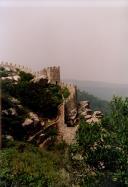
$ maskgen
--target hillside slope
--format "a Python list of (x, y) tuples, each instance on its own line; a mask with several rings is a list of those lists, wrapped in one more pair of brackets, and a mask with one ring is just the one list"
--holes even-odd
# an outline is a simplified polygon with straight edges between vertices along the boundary
[(88, 92), (78, 90), (77, 93), (77, 99), (79, 103), (79, 101), (88, 100), (90, 104), (90, 105), (93, 110), (99, 110), (104, 114), (109, 114), (110, 112), (110, 107), (109, 102), (98, 98), (91, 94), (87, 93)]
[(113, 95), (119, 96), (126, 97), (128, 96), (128, 84), (120, 84), (110, 83), (94, 81), (84, 81), (78, 80), (68, 79), (63, 81), (68, 82), (70, 82), (76, 84), (79, 90), (80, 89), (81, 91), (85, 91), (103, 100), (107, 100), (110, 101), (112, 99)]

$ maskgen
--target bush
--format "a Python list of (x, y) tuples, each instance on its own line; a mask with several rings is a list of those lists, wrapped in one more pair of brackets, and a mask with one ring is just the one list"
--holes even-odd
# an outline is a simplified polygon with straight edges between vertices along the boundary
[(70, 94), (68, 89), (69, 88), (66, 87), (62, 88), (62, 94), (65, 99), (68, 98)]
[(0, 67), (0, 78), (3, 77), (7, 77), (8, 76), (8, 72), (6, 71), (4, 67)]
[(34, 77), (31, 73), (27, 73), (23, 71), (21, 71), (19, 72), (20, 80), (18, 81), (23, 82), (28, 82), (34, 78)]
[(58, 111), (58, 106), (62, 101), (62, 96), (60, 92), (60, 88), (56, 85), (50, 85), (50, 84), (43, 87), (38, 84), (39, 83), (27, 82), (21, 82), (21, 83), (17, 85), (16, 90), (16, 94), (18, 98), (19, 96), (20, 101), (26, 106), (35, 112), (36, 112), (44, 117), (51, 118), (56, 116)]
[[(86, 185), (92, 181), (90, 180), (94, 180), (94, 183), (96, 183), (100, 186), (105, 186), (109, 180), (111, 184), (126, 186), (128, 185), (128, 98), (123, 99), (120, 97), (114, 97), (112, 101), (111, 102), (111, 108), (112, 112), (109, 116), (109, 117), (103, 119), (100, 124), (90, 124), (86, 123), (83, 119), (80, 122), (79, 131), (78, 129), (77, 137), (77, 141), (79, 146), (83, 153), (86, 168), (90, 168), (90, 172), (84, 177), (84, 185)], [(91, 175), (92, 170), (95, 174), (96, 178), (92, 176)], [(98, 183), (95, 181), (98, 180)], [(106, 182), (106, 178), (108, 178), (107, 180)]]
[[(56, 186), (61, 183), (61, 177), (60, 179), (58, 168), (59, 170), (59, 164), (60, 160), (53, 154), (44, 150), (39, 150), (33, 146), (29, 146), (25, 144), (19, 144), (19, 146), (7, 149), (0, 151), (0, 175), (1, 187), (2, 187), (2, 182), (4, 185), (4, 182), (8, 186), (16, 186), (14, 187), (23, 186), (30, 186), (32, 187), (39, 186), (39, 187), (46, 186)], [(21, 153), (20, 149), (21, 145), (23, 147), (24, 145), (24, 148)]]
[(33, 77), (34, 76), (30, 74), (21, 71), (19, 72), (20, 78), (16, 85), (14, 80), (2, 80), (2, 94), (15, 97), (16, 98), (21, 101), (21, 104), (33, 111), (39, 113), (37, 114), (44, 116), (42, 117), (51, 118), (56, 117), (58, 110), (58, 106), (62, 101), (62, 95), (60, 86), (56, 85), (48, 84), (41, 85), (40, 83), (35, 83), (31, 81)]

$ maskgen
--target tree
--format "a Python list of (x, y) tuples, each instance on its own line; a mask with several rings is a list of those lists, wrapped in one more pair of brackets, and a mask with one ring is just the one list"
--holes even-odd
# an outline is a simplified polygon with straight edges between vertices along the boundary
[(77, 141), (80, 147), (84, 157), (85, 165), (89, 167), (91, 171), (84, 179), (87, 183), (88, 182), (87, 177), (95, 179), (89, 174), (93, 171), (94, 172), (96, 177), (99, 181), (100, 186), (104, 186), (108, 181), (106, 181), (106, 178), (112, 182), (110, 183), (122, 184), (120, 185), (127, 186), (128, 184), (128, 98), (123, 99), (122, 97), (114, 97), (112, 101), (111, 102), (111, 109), (112, 111), (108, 118), (104, 117), (101, 123), (95, 124), (97, 123), (89, 124), (87, 123), (82, 119), (81, 118), (80, 125), (77, 136)]

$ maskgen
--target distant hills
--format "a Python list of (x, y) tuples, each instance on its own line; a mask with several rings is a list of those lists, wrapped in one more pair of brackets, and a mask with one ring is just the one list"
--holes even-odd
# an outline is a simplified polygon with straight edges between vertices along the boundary
[(76, 84), (79, 90), (80, 89), (81, 91), (85, 91), (103, 100), (111, 101), (110, 100), (112, 99), (113, 95), (125, 97), (128, 97), (128, 84), (123, 84), (109, 83), (97, 81), (85, 81), (69, 79), (65, 79), (64, 81), (70, 83), (68, 82)]
[(97, 110), (102, 112), (102, 113), (106, 115), (109, 114), (110, 114), (111, 110), (110, 107), (110, 103), (108, 101), (100, 99), (91, 94), (87, 93), (88, 92), (78, 90), (77, 93), (77, 99), (79, 103), (79, 101), (83, 101), (85, 100), (89, 101), (91, 109), (94, 111), (98, 111)]

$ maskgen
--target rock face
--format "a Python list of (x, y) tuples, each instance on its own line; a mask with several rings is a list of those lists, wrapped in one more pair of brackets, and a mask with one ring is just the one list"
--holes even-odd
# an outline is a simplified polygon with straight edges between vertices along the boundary
[(95, 117), (99, 119), (100, 119), (104, 116), (103, 115), (101, 111), (96, 111), (93, 113), (93, 117)]
[[(80, 101), (79, 105), (78, 103), (77, 105), (77, 89), (75, 85), (62, 83), (60, 79), (60, 68), (58, 67), (49, 67), (44, 69), (39, 72), (31, 74), (35, 76), (34, 77), (31, 81), (34, 83), (38, 83), (42, 87), (48, 84), (48, 83), (55, 84), (59, 85), (62, 88), (66, 87), (70, 93), (68, 97), (64, 101), (61, 108), (58, 108), (58, 114), (57, 119), (52, 120), (54, 121), (49, 121), (49, 119), (43, 119), (40, 117), (35, 113), (31, 111), (27, 111), (27, 115), (20, 124), (21, 128), (26, 133), (25, 137), (27, 141), (36, 142), (36, 144), (40, 146), (44, 146), (44, 144), (46, 144), (51, 141), (49, 134), (50, 134), (50, 128), (54, 128), (58, 129), (58, 137), (63, 137), (63, 141), (64, 139), (68, 144), (72, 143), (75, 139), (75, 135), (79, 125), (76, 125), (79, 120), (79, 117), (82, 116), (85, 120), (86, 122), (91, 123), (97, 123), (102, 119), (103, 115), (101, 111), (95, 111), (93, 112), (90, 107), (90, 103), (87, 101)], [(3, 77), (2, 75), (2, 80), (6, 79), (12, 81), (16, 84), (20, 78), (19, 70), (31, 73), (29, 70), (25, 70), (24, 67), (22, 67), (18, 66), (18, 70), (16, 64), (15, 66), (7, 63), (3, 66), (1, 63), (0, 68), (4, 67), (5, 73)], [(2, 110), (2, 115), (6, 115), (6, 116), (10, 115), (14, 118), (18, 116), (18, 110), (22, 110), (24, 108), (23, 107), (19, 101), (15, 98), (11, 98), (11, 100), (16, 107), (11, 107), (5, 110)], [(11, 134), (7, 134), (6, 138), (9, 139), (14, 139), (13, 135)], [(78, 160), (81, 159), (79, 155), (77, 155), (74, 159)]]
[(77, 108), (76, 108), (72, 109), (72, 110), (67, 112), (66, 115), (66, 123), (70, 126), (74, 126), (75, 123), (76, 125), (77, 119)]
[[(47, 119), (42, 118), (36, 113), (27, 109), (22, 105), (21, 104), (19, 100), (13, 97), (9, 97), (9, 101), (11, 102), (11, 107), (9, 107), (6, 109), (1, 110), (2, 119), (10, 119), (10, 122), (7, 121), (8, 123), (6, 124), (6, 120), (3, 120), (2, 123), (2, 133), (3, 131), (2, 137), (5, 139), (10, 140), (12, 141), (17, 139), (19, 140), (23, 139), (30, 142), (34, 142), (36, 145), (40, 145), (42, 143), (50, 137), (50, 130), (49, 126), (52, 122), (53, 126), (53, 127), (50, 128), (55, 128), (54, 121), (55, 120), (51, 121)], [(7, 125), (9, 122), (9, 126)]]
[(17, 83), (20, 78), (18, 70), (15, 68), (12, 69), (11, 67), (3, 67), (0, 63), (0, 69), (1, 67), (4, 71), (3, 72), (3, 76), (1, 76), (1, 80), (11, 80), (15, 82), (15, 85)]
[(103, 116), (102, 112), (100, 111), (94, 111), (94, 112), (91, 110), (89, 101), (80, 101), (78, 105), (78, 112), (79, 116), (82, 116), (85, 120), (86, 122), (91, 123), (96, 123), (100, 122), (100, 120)]

